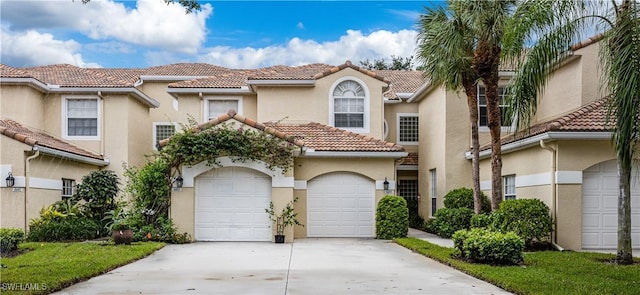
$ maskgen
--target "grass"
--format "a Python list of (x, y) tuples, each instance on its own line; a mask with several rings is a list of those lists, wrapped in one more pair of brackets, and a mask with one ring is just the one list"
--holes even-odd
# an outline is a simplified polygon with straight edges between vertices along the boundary
[(2, 258), (1, 262), (6, 268), (0, 269), (0, 277), (1, 285), (0, 294), (48, 294), (64, 288), (76, 283), (106, 272), (144, 257), (163, 247), (164, 243), (154, 242), (132, 243), (132, 245), (116, 245), (108, 243), (79, 242), (81, 243), (22, 243), (19, 248), (26, 253), (10, 258)]
[(509, 291), (518, 294), (640, 294), (640, 259), (635, 259), (635, 265), (621, 266), (606, 262), (616, 258), (611, 254), (566, 251), (564, 252), (552, 251), (525, 253), (525, 266), (494, 266), (468, 263), (451, 257), (455, 249), (443, 247), (415, 238), (396, 239), (397, 243), (407, 248)]

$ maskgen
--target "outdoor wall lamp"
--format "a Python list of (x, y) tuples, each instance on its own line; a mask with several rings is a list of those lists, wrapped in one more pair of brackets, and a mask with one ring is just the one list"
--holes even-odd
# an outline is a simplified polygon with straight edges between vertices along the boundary
[(15, 178), (13, 177), (11, 171), (10, 173), (9, 171), (8, 176), (6, 179), (6, 186), (9, 187), (13, 187), (15, 184)]
[(184, 181), (184, 180), (180, 173), (175, 180), (176, 187), (180, 189), (183, 187)]
[(385, 179), (383, 183), (383, 188), (386, 194), (387, 193), (389, 192), (389, 180), (388, 182), (387, 177), (385, 177)]

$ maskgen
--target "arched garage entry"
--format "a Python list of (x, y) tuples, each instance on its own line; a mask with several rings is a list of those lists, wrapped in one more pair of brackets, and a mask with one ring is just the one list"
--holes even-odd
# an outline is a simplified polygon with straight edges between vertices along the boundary
[(195, 239), (199, 241), (271, 241), (272, 232), (270, 219), (265, 210), (271, 201), (272, 179), (271, 177), (259, 171), (242, 167), (221, 167), (209, 171), (196, 177), (195, 184)]
[(307, 191), (307, 237), (375, 237), (375, 182), (371, 179), (355, 173), (345, 172), (332, 172), (314, 178), (308, 182)]
[[(583, 171), (582, 200), (582, 249), (616, 249), (617, 245), (617, 217), (619, 180), (616, 160), (611, 160), (594, 165)], [(632, 229), (632, 247), (636, 249), (640, 248), (640, 180), (635, 172), (632, 177), (633, 184), (631, 193)]]

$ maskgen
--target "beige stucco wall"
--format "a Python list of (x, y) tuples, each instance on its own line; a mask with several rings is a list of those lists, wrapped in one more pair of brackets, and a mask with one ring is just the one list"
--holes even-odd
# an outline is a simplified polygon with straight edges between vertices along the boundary
[[(555, 188), (551, 186), (553, 172), (553, 154), (537, 145), (513, 152), (503, 153), (503, 166), (502, 175), (516, 174), (516, 192), (517, 198), (538, 198), (550, 207), (557, 231), (557, 243), (566, 249), (577, 250), (581, 249), (582, 215), (582, 183), (556, 183)], [(608, 140), (569, 140), (565, 141), (548, 141), (547, 146), (555, 149), (557, 154), (556, 170), (560, 173), (569, 172), (581, 172), (592, 166), (615, 158), (611, 144)], [(491, 181), (490, 159), (486, 158), (481, 161), (481, 181)], [(545, 184), (535, 185), (522, 185), (522, 181), (517, 179), (524, 177), (537, 177), (539, 181), (546, 181)], [(556, 189), (556, 202), (553, 202), (553, 189)], [(490, 195), (491, 191), (486, 189), (485, 194)]]
[[(0, 227), (15, 227), (25, 229), (30, 220), (38, 218), (40, 210), (61, 199), (62, 178), (75, 179), (78, 184), (83, 177), (98, 167), (56, 157), (52, 157), (41, 153), (40, 155), (29, 162), (29, 188), (25, 189), (26, 176), (25, 159), (33, 154), (30, 146), (4, 136), (0, 136), (1, 157), (0, 162), (4, 167), (8, 167), (16, 179), (16, 185), (12, 188), (0, 187)], [(6, 176), (2, 176), (3, 181)]]
[[(403, 113), (412, 113), (419, 114), (418, 103), (413, 103), (399, 102), (397, 103), (388, 103), (384, 104), (384, 118), (388, 125), (388, 132), (387, 137), (382, 139), (391, 142), (398, 143), (398, 114)], [(403, 144), (403, 146), (407, 152), (418, 152), (418, 145), (413, 145)]]
[(261, 86), (257, 88), (257, 120), (261, 122), (285, 120), (300, 121), (311, 121), (329, 125), (329, 104), (331, 88), (337, 80), (346, 77), (354, 77), (365, 83), (370, 97), (370, 106), (369, 119), (370, 123), (369, 132), (363, 134), (379, 138), (383, 137), (383, 107), (382, 89), (388, 84), (347, 67), (346, 69), (318, 80), (314, 87), (267, 87)]
[(3, 84), (0, 88), (0, 114), (2, 114), (2, 119), (11, 119), (19, 122), (25, 126), (33, 128), (44, 129), (47, 119), (44, 115), (45, 110), (43, 102), (45, 95), (41, 92), (31, 87), (20, 85), (7, 85)]

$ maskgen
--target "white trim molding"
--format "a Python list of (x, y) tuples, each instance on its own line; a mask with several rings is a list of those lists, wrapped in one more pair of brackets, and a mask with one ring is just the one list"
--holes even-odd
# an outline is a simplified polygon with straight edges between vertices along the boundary
[(582, 184), (583, 180), (583, 176), (582, 171), (557, 171), (556, 174), (555, 179), (557, 184)]
[(294, 189), (299, 190), (306, 190), (307, 188), (307, 180), (294, 180)]
[(401, 141), (400, 138), (400, 132), (401, 124), (400, 119), (403, 117), (414, 117), (418, 118), (418, 125), (417, 129), (419, 126), (419, 113), (397, 113), (396, 116), (396, 142), (400, 145), (417, 145), (420, 143), (417, 141)]
[[(538, 186), (551, 185), (551, 173), (538, 173), (540, 174), (520, 175), (516, 175), (516, 188), (530, 187), (534, 186)], [(582, 171), (556, 171), (555, 176), (555, 184), (559, 185), (578, 184), (582, 184)], [(480, 182), (481, 190), (491, 190), (491, 180), (486, 180)]]
[[(102, 99), (100, 99), (99, 95), (65, 95), (61, 97), (62, 112), (61, 115), (61, 134), (63, 139), (71, 140), (84, 141), (97, 141), (101, 140), (103, 118), (102, 117)], [(68, 111), (69, 107), (68, 105), (70, 100), (91, 100), (96, 102), (96, 135), (90, 135), (86, 136), (80, 135), (68, 135), (68, 128), (69, 116)]]

